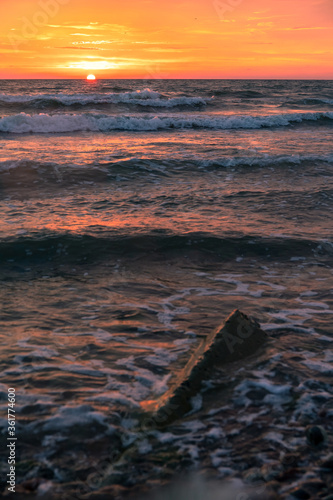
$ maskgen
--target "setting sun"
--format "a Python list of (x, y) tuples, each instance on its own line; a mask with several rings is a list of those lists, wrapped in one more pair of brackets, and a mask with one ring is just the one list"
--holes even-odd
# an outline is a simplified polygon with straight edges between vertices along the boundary
[(333, 500), (332, 451), (333, 271), (332, 228), (328, 221), (333, 211), (333, 0), (0, 0), (0, 287), (1, 403), (0, 434), (5, 442), (1, 464), (0, 498), (52, 499), (187, 500), (307, 498)]
[[(86, 72), (97, 71), (99, 78), (143, 79), (196, 78), (311, 78), (332, 78), (332, 60), (333, 54), (331, 41), (333, 26), (331, 0), (296, 0), (292, 2), (268, 0), (226, 0), (162, 1), (129, 0), (125, 3), (106, 0), (96, 0), (93, 7), (89, 0), (22, 0), (15, 2), (2, 0), (1, 5), (6, 4), (5, 15), (0, 18), (0, 78), (81, 78)], [(20, 16), (16, 15), (19, 3)]]

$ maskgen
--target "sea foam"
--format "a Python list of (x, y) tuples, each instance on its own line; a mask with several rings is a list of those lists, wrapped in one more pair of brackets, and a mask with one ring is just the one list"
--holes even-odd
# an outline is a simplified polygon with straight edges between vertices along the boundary
[(0, 118), (0, 132), (20, 134), (25, 133), (65, 133), (86, 131), (99, 132), (109, 132), (113, 130), (144, 131), (150, 131), (170, 129), (191, 129), (196, 128), (205, 129), (254, 129), (280, 127), (284, 127), (295, 124), (309, 121), (314, 122), (333, 120), (333, 112), (317, 113), (291, 113), (268, 115), (205, 115), (167, 114), (151, 115), (147, 114), (127, 115), (83, 114), (31, 114), (22, 113), (6, 117)]
[(86, 106), (89, 105), (114, 104), (129, 104), (133, 105), (170, 108), (181, 106), (191, 106), (204, 105), (211, 100), (210, 98), (192, 97), (183, 96), (175, 97), (165, 97), (158, 92), (147, 89), (134, 91), (117, 93), (81, 94), (47, 94), (25, 95), (18, 94), (12, 95), (0, 94), (0, 104), (9, 104), (30, 105), (34, 107), (46, 107), (49, 105), (61, 105), (65, 106), (78, 105)]

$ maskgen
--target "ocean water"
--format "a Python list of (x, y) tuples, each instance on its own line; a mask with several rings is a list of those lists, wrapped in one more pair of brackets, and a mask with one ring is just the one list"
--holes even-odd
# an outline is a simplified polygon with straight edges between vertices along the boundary
[[(1, 219), (0, 267), (1, 289), (1, 401), (4, 412), (0, 420), (3, 443), (7, 436), (7, 389), (16, 388), (17, 495), (56, 498), (115, 498), (145, 498), (145, 494), (190, 473), (212, 482), (212, 498), (248, 499), (253, 486), (255, 498), (268, 498), (272, 491), (284, 499), (300, 483), (321, 478), (323, 495), (333, 487), (321, 466), (332, 445), (332, 369), (333, 255), (332, 226), (333, 192), (333, 83), (328, 81), (120, 80), (81, 81), (77, 80), (2, 80), (0, 91), (0, 173)], [(236, 307), (257, 319), (270, 336), (266, 347), (250, 358), (218, 370), (193, 402), (193, 412), (162, 430), (141, 428), (139, 415), (140, 403), (162, 395), (203, 337), (219, 326)], [(307, 446), (305, 432), (308, 425), (321, 425), (328, 433), (328, 444), (317, 450)], [(2, 447), (1, 491), (6, 492), (7, 450)], [(192, 487), (199, 497), (200, 486), (178, 486), (172, 497), (186, 498)], [(216, 493), (216, 484), (223, 485), (224, 496)], [(203, 485), (201, 498), (209, 491)]]

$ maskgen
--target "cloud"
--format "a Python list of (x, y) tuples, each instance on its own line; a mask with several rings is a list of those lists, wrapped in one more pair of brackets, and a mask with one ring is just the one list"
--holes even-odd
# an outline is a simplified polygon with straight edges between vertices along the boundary
[(92, 41), (76, 41), (71, 43), (74, 45), (82, 45), (89, 44), (96, 45), (107, 44), (111, 44), (115, 42), (116, 41), (105, 40), (101, 40), (97, 41), (96, 40)]
[(175, 63), (188, 62), (192, 59), (188, 58), (183, 58), (171, 59), (167, 58), (163, 59), (162, 58), (151, 60), (152, 59), (133, 58), (129, 58), (125, 57), (121, 58), (114, 57), (110, 58), (106, 58), (97, 60), (94, 56), (86, 56), (86, 60), (76, 61), (70, 62), (64, 66), (62, 64), (59, 68), (79, 69), (90, 70), (101, 70), (118, 69), (124, 67), (149, 67), (153, 64), (160, 64)]
[(108, 31), (112, 30), (117, 32), (124, 31), (128, 32), (130, 29), (124, 25), (112, 24), (108, 23), (100, 24), (101, 23), (78, 24), (67, 22), (61, 25), (49, 24), (45, 25), (48, 27), (54, 28), (71, 29), (84, 30), (103, 31), (108, 30)]
[(96, 47), (89, 47), (71, 46), (64, 46), (60, 47), (53, 47), (56, 49), (62, 49), (79, 50), (83, 50), (98, 51), (103, 50), (103, 49)]
[(119, 65), (112, 62), (104, 61), (82, 61), (78, 62), (74, 62), (70, 63), (67, 67), (69, 68), (76, 69), (95, 70), (99, 70), (116, 69)]
[(291, 31), (298, 30), (296, 31), (307, 30), (329, 30), (333, 29), (333, 27), (294, 27), (290, 28), (278, 28), (279, 31)]
[(71, 33), (70, 36), (82, 36), (89, 37), (96, 36), (91, 34), (77, 33)]
[[(11, 53), (17, 54), (17, 49), (15, 48), (8, 49), (4, 48), (6, 49), (0, 49), (0, 54), (7, 54)], [(20, 52), (31, 53), (33, 53), (33, 51), (25, 49), (20, 49)]]
[(248, 21), (258, 21), (272, 19), (272, 20), (281, 18), (290, 17), (294, 17), (294, 15), (292, 14), (276, 14), (278, 15), (262, 16), (252, 16), (248, 18)]
[[(170, 52), (172, 53), (176, 51), (181, 52), (183, 52), (187, 50), (189, 50), (185, 48), (168, 48), (150, 47), (146, 47), (148, 48), (143, 48), (144, 51), (151, 52)], [(192, 49), (192, 48), (190, 49), (191, 51)]]

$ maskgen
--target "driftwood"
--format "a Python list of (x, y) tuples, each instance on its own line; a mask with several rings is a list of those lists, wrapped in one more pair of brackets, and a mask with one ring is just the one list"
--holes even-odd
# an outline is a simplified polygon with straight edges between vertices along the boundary
[(181, 417), (193, 409), (191, 400), (200, 390), (202, 381), (208, 379), (216, 366), (222, 366), (227, 363), (242, 359), (254, 353), (267, 339), (267, 334), (262, 330), (257, 322), (236, 309), (228, 318), (223, 325), (203, 340), (192, 355), (184, 368), (173, 382), (168, 391), (156, 400), (142, 402), (141, 406), (147, 416), (143, 425), (148, 429), (164, 426)]

